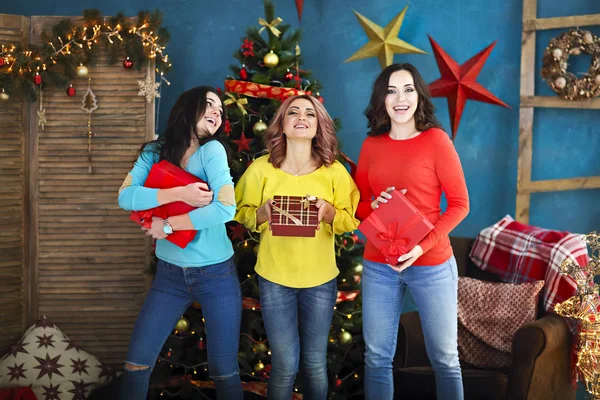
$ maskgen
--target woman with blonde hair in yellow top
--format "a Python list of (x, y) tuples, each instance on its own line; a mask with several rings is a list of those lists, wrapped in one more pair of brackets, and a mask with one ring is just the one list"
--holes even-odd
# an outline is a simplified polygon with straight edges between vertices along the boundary
[[(254, 232), (260, 232), (260, 245), (256, 267), (259, 281), (261, 309), (272, 354), (272, 365), (267, 394), (269, 400), (290, 399), (298, 365), (302, 367), (305, 386), (304, 399), (326, 399), (328, 388), (326, 360), (328, 336), (337, 294), (336, 277), (339, 272), (336, 263), (334, 248), (335, 235), (357, 229), (358, 221), (354, 216), (360, 196), (352, 179), (342, 164), (336, 161), (337, 143), (333, 121), (322, 104), (310, 95), (289, 97), (279, 108), (263, 138), (269, 154), (259, 158), (250, 165), (235, 187), (237, 211), (235, 219)], [(274, 195), (304, 196), (308, 194), (317, 197), (318, 217), (319, 224), (315, 237), (291, 237), (273, 236), (270, 227)]]

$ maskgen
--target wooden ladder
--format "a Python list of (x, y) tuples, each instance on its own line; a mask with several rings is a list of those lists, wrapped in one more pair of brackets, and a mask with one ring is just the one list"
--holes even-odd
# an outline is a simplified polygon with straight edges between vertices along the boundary
[(535, 76), (536, 72), (535, 57), (536, 31), (541, 30), (600, 25), (600, 14), (542, 18), (536, 18), (537, 0), (523, 0), (523, 19), (520, 91), (519, 143), (516, 212), (516, 220), (523, 223), (529, 223), (530, 195), (537, 192), (550, 192), (583, 189), (600, 189), (600, 176), (582, 177), (531, 181), (532, 162), (533, 122), (534, 108), (564, 108), (587, 109), (600, 109), (600, 96), (588, 101), (569, 101), (556, 96), (535, 96)]

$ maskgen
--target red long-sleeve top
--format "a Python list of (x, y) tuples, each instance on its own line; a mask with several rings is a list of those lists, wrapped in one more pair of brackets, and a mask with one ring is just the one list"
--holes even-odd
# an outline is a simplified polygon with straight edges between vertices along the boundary
[[(360, 154), (355, 178), (360, 194), (360, 201), (356, 215), (358, 219), (363, 220), (372, 212), (371, 203), (381, 192), (392, 186), (398, 190), (407, 189), (406, 197), (435, 227), (419, 244), (425, 253), (412, 265), (428, 266), (440, 264), (451, 258), (452, 252), (448, 235), (469, 213), (469, 198), (462, 167), (457, 153), (451, 140), (443, 130), (436, 128), (430, 128), (414, 138), (403, 140), (394, 140), (387, 134), (367, 138), (364, 142)], [(372, 245), (367, 240), (364, 256), (366, 260), (383, 263), (387, 263), (385, 257)], [(447, 207), (442, 215), (440, 204), (442, 191), (446, 195)], [(386, 207), (386, 203), (379, 206)]]

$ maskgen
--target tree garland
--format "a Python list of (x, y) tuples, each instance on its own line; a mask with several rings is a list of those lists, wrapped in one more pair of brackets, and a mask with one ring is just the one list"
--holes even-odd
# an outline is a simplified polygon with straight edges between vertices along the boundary
[(127, 58), (122, 62), (125, 68), (134, 67), (138, 70), (147, 65), (148, 60), (154, 60), (157, 73), (163, 74), (169, 71), (171, 64), (164, 50), (170, 36), (166, 28), (162, 27), (162, 14), (158, 12), (140, 11), (135, 22), (121, 13), (108, 19), (102, 16), (99, 10), (90, 9), (83, 12), (85, 22), (83, 26), (78, 26), (68, 19), (64, 19), (52, 27), (51, 31), (42, 33), (41, 45), (1, 45), (0, 53), (0, 100), (8, 100), (10, 94), (21, 94), (27, 99), (34, 102), (37, 98), (37, 88), (42, 82), (64, 88), (68, 87), (69, 83), (77, 74), (82, 75), (81, 71), (87, 65), (95, 63), (100, 49), (107, 55), (109, 64), (115, 64), (124, 53)]
[[(544, 53), (541, 74), (549, 86), (561, 97), (568, 100), (582, 100), (594, 98), (600, 94), (600, 38), (587, 30), (573, 29), (551, 40)], [(580, 78), (567, 71), (569, 55), (580, 55), (582, 52), (591, 55), (591, 64), (589, 70)]]

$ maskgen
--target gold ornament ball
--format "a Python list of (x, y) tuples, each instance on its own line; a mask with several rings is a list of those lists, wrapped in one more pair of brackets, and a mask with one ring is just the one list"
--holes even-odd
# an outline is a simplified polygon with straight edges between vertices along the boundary
[(273, 68), (277, 66), (279, 62), (279, 57), (272, 50), (264, 56), (263, 61), (265, 65), (269, 68)]
[(259, 361), (255, 366), (254, 369), (255, 372), (259, 372), (263, 370), (265, 367), (263, 363)]
[(76, 72), (79, 77), (87, 77), (89, 72), (87, 67), (83, 65), (79, 65), (81, 66), (77, 67)]
[(353, 339), (352, 335), (348, 332), (344, 331), (339, 334), (338, 338), (341, 344), (342, 344), (346, 345), (351, 343)]
[(555, 59), (559, 59), (561, 58), (563, 53), (561, 49), (557, 48), (553, 50), (552, 54)]
[(588, 32), (583, 35), (583, 39), (584, 43), (589, 44), (591, 44), (593, 42), (593, 38), (591, 33)]
[(3, 89), (0, 93), (0, 101), (8, 101), (8, 100), (10, 97), (8, 93), (4, 92), (4, 90)]
[(559, 89), (564, 89), (566, 85), (566, 79), (563, 77), (558, 77), (555, 81), (555, 86)]
[(263, 134), (267, 129), (268, 127), (266, 123), (261, 120), (258, 121), (258, 122), (254, 124), (252, 129), (254, 134), (258, 136)]
[(186, 318), (182, 317), (181, 317), (177, 323), (175, 329), (179, 331), (180, 332), (186, 332), (189, 330), (190, 326), (189, 322)]
[(253, 252), (257, 255), (259, 250), (259, 244), (256, 244), (253, 248)]
[(596, 75), (595, 78), (595, 83), (600, 85), (600, 75)]
[(253, 346), (253, 350), (257, 353), (263, 353), (267, 351), (268, 350), (266, 344), (264, 343), (257, 343)]

